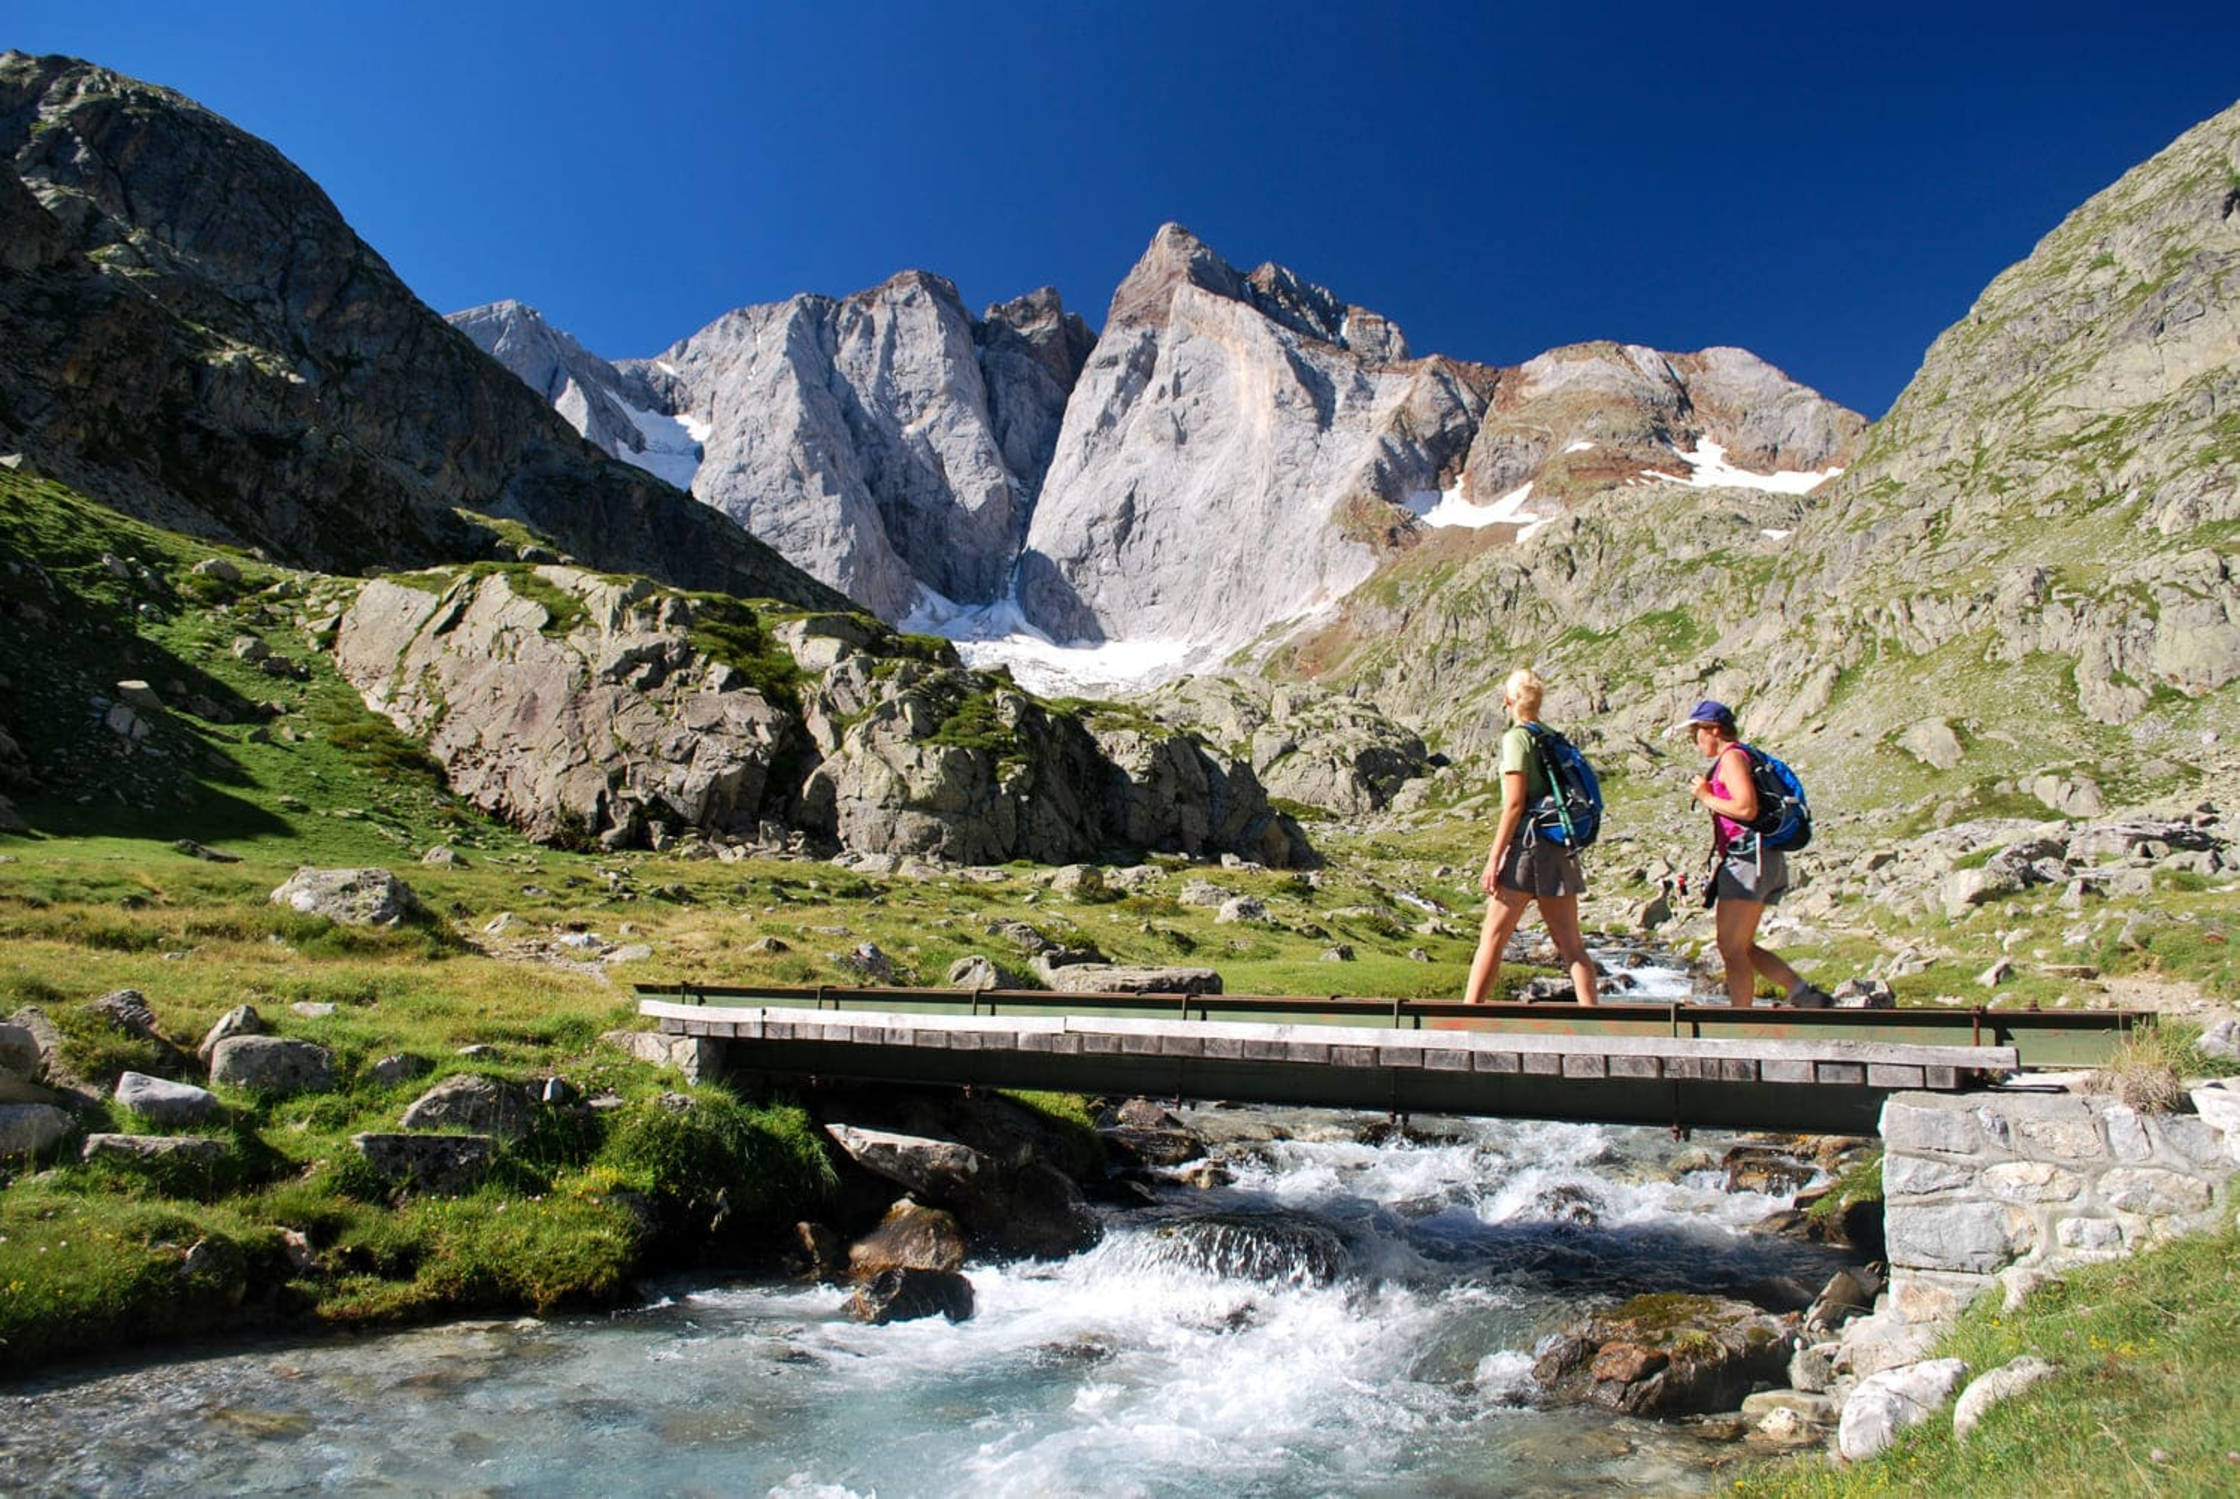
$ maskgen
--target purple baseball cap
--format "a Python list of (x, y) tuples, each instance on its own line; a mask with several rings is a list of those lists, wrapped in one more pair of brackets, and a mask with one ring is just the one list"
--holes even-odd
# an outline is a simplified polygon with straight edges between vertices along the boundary
[(1675, 729), (1686, 729), (1705, 725), (1714, 726), (1731, 731), (1735, 726), (1735, 716), (1728, 706), (1715, 700), (1706, 699), (1698, 702), (1687, 717), (1675, 725)]

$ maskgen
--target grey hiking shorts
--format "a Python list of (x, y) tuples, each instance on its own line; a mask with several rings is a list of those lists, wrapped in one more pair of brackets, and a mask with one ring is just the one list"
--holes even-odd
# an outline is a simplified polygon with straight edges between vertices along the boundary
[(1788, 888), (1790, 880), (1785, 854), (1778, 851), (1760, 851), (1753, 847), (1750, 851), (1732, 850), (1719, 862), (1713, 879), (1712, 892), (1714, 899), (1734, 899), (1772, 905), (1777, 903)]
[(1538, 897), (1578, 896), (1584, 893), (1585, 886), (1577, 852), (1563, 846), (1524, 836), (1511, 846), (1498, 872), (1498, 882), (1502, 889)]

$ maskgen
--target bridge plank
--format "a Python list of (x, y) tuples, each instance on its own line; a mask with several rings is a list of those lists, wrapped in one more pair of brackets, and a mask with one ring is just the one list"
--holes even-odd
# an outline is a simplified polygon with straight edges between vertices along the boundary
[(645, 1000), (639, 1008), (672, 1034), (808, 1045), (861, 1045), (922, 1050), (1199, 1059), (1364, 1071), (1476, 1073), (1638, 1082), (1657, 1079), (1954, 1089), (1973, 1071), (2014, 1071), (2020, 1064), (2015, 1048), (1826, 1040), (1714, 1040), (1656, 1035), (1574, 1035), (1213, 1021), (1161, 1017), (810, 1011), (798, 1006), (727, 1008)]

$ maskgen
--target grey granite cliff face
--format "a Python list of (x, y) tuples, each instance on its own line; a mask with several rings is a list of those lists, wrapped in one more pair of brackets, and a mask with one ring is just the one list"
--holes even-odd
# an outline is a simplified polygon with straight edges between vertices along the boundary
[(962, 605), (1001, 598), (1075, 378), (1093, 340), (1048, 290), (991, 308), (983, 321), (970, 318), (949, 281), (908, 271), (871, 290), (840, 299), (810, 296), (734, 311), (652, 360), (624, 363), (622, 373), (645, 380), (666, 410), (708, 433), (694, 493), (800, 565), (890, 621), (904, 618), (931, 591)]
[(494, 530), (460, 513), (520, 521), (596, 566), (810, 602), (832, 596), (685, 497), (586, 448), (556, 414), (416, 299), (311, 181), (271, 147), (180, 96), (68, 58), (0, 55), (0, 438), (88, 494), (148, 519), (266, 550), (277, 559), (335, 570), (390, 566), (490, 551)]
[[(1344, 595), (1372, 573), (1413, 496), (1439, 489), (1460, 465), (1491, 389), (1491, 372), (1449, 361), (1391, 362), (1406, 347), (1397, 330), (1274, 267), (1243, 277), (1183, 228), (1168, 224), (1115, 294), (1105, 330), (1073, 396), (1021, 559), (1018, 597), (1028, 619), (1059, 639), (1178, 639), (1229, 645)], [(1348, 343), (1353, 331), (1367, 334), (1367, 353)]]

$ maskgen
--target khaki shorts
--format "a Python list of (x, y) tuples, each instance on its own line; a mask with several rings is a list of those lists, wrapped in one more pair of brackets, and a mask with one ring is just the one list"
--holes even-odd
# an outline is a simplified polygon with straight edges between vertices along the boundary
[(1713, 878), (1712, 893), (1714, 899), (1735, 899), (1772, 905), (1778, 902), (1789, 886), (1789, 873), (1785, 855), (1778, 851), (1732, 851), (1720, 861)]
[(1577, 852), (1566, 847), (1532, 838), (1520, 838), (1509, 850), (1498, 872), (1498, 884), (1503, 889), (1539, 897), (1577, 896), (1584, 893), (1584, 881)]

